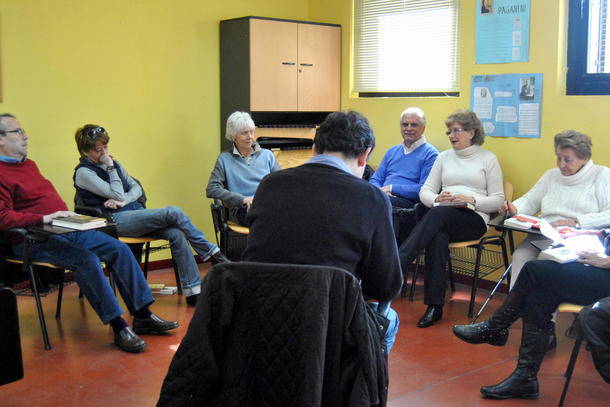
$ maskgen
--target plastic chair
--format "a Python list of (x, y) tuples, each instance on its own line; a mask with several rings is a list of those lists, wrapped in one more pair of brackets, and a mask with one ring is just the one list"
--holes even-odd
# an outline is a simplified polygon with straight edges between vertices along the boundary
[[(63, 293), (64, 280), (65, 270), (61, 267), (49, 263), (37, 262), (32, 262), (29, 257), (29, 251), (32, 243), (46, 240), (45, 236), (32, 233), (22, 228), (14, 228), (1, 232), (6, 238), (16, 237), (24, 240), (24, 245), (23, 258), (19, 259), (6, 254), (2, 256), (5, 262), (22, 265), (23, 274), (28, 277), (33, 295), (35, 299), (40, 326), (45, 350), (50, 350), (52, 347), (50, 342), (39, 289), (39, 278), (35, 270), (34, 266), (47, 268), (59, 274), (58, 292), (58, 296), (55, 317), (58, 320), (61, 316), (61, 305)], [(7, 250), (2, 250), (6, 253), (11, 251), (7, 240), (2, 242)]]
[(217, 243), (220, 249), (231, 261), (240, 261), (247, 244), (247, 237), (249, 233), (249, 228), (240, 225), (233, 221), (229, 220), (229, 211), (219, 199), (214, 199), (210, 206), (215, 232)]

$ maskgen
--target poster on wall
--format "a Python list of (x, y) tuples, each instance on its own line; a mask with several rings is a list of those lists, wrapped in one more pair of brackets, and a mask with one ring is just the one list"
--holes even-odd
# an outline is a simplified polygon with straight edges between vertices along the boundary
[(501, 137), (540, 138), (543, 73), (532, 74), (476, 75), (472, 77), (471, 92), (471, 110), (475, 112), (483, 124), (485, 134), (489, 136)]
[(530, 5), (530, 0), (476, 0), (476, 64), (524, 62), (529, 60)]

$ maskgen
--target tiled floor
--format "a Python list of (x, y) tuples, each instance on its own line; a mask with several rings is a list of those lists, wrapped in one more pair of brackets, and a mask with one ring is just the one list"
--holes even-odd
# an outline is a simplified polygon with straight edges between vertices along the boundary
[[(116, 406), (153, 406), (156, 402), (162, 381), (174, 352), (187, 327), (194, 309), (185, 307), (183, 298), (176, 295), (159, 296), (152, 310), (166, 318), (180, 320), (181, 326), (175, 333), (162, 336), (145, 336), (149, 348), (145, 353), (134, 355), (118, 351), (114, 346), (110, 329), (101, 325), (89, 305), (77, 299), (78, 288), (74, 284), (66, 289), (62, 320), (57, 322), (53, 317), (56, 293), (43, 299), (53, 350), (44, 351), (33, 299), (28, 297), (19, 297), (20, 318), (25, 366), (25, 379), (0, 387), (0, 407), (47, 406)], [(400, 297), (393, 304), (402, 319), (397, 342), (390, 357), (390, 406), (557, 406), (564, 380), (563, 374), (573, 343), (562, 334), (571, 321), (570, 315), (562, 315), (558, 322), (559, 346), (546, 356), (540, 375), (541, 398), (537, 401), (514, 400), (500, 401), (482, 399), (479, 393), (479, 386), (497, 383), (514, 369), (521, 329), (518, 323), (512, 330), (508, 345), (504, 347), (466, 344), (454, 338), (450, 330), (453, 323), (466, 323), (467, 289), (458, 286), (458, 290), (446, 306), (444, 320), (426, 330), (414, 327), (425, 307), (421, 301), (421, 287), (413, 304)], [(594, 369), (590, 354), (584, 350), (579, 358), (565, 406), (610, 406), (610, 386), (606, 385)], [(170, 270), (150, 272), (149, 281), (172, 284), (174, 277)], [(494, 309), (501, 299), (493, 301), (489, 309)]]

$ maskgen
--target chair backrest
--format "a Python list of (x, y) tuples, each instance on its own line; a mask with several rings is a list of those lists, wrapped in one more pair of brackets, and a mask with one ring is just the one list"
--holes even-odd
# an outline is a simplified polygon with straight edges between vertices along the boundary
[(220, 235), (223, 230), (225, 220), (223, 220), (223, 207), (222, 203), (218, 200), (213, 200), (210, 206), (211, 213), (215, 232), (216, 239), (218, 246), (221, 246)]
[(508, 181), (504, 180), (503, 185), (505, 200), (509, 201), (513, 201), (514, 189), (513, 184)]
[[(388, 372), (381, 346), (382, 338), (371, 333), (366, 304), (362, 297), (360, 284), (354, 276), (339, 268), (320, 266), (234, 262), (216, 265), (206, 274), (195, 314), (171, 365), (162, 389), (158, 406), (177, 405), (187, 399), (195, 405), (345, 405), (350, 398), (369, 395), (372, 401), (362, 400), (364, 405), (375, 405)], [(196, 383), (197, 395), (189, 395), (185, 388), (191, 388)]]

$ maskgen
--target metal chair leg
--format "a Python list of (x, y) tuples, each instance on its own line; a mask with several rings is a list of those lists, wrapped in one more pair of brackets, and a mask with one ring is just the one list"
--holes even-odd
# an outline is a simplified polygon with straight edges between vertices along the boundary
[(451, 256), (449, 256), (447, 264), (449, 276), (449, 281), (452, 292), (455, 292), (454, 274), (453, 271), (451, 259)]
[(58, 289), (58, 296), (56, 309), (55, 318), (60, 320), (61, 316), (61, 309), (63, 297), (63, 291), (65, 278), (65, 270), (61, 269), (62, 270), (58, 270), (61, 272), (61, 276)]
[(177, 287), (177, 291), (179, 295), (182, 295), (183, 292), (179, 274), (177, 269), (176, 264), (173, 258), (173, 252), (172, 254), (172, 262), (175, 278), (176, 283)]
[(414, 272), (413, 273), (411, 286), (409, 295), (408, 300), (413, 303), (413, 299), (415, 291), (418, 271), (420, 260), (420, 256), (418, 255), (416, 260)]
[(480, 243), (477, 247), (477, 255), (474, 272), (473, 278), (473, 282), (471, 292), (471, 296), (468, 311), (468, 318), (472, 318), (478, 282), (480, 267), (481, 258), (483, 247)]
[(571, 379), (575, 365), (579, 352), (581, 346), (582, 338), (583, 340), (582, 334), (579, 334), (575, 341), (572, 353), (569, 361), (568, 366), (564, 375), (566, 379), (558, 406), (562, 407), (564, 402)]
[(144, 267), (143, 271), (145, 278), (146, 279), (147, 279), (148, 269), (149, 260), (150, 248), (150, 242), (146, 242), (144, 251), (145, 249), (144, 257), (145, 255), (144, 263)]
[(50, 342), (43, 309), (41, 300), (36, 281), (36, 277), (32, 266), (30, 262), (29, 255), (29, 251), (31, 242), (27, 238), (24, 245), (23, 260), (23, 270), (25, 274), (29, 276), (32, 289), (35, 299), (38, 315), (42, 333), (45, 350), (49, 350), (52, 348)]

